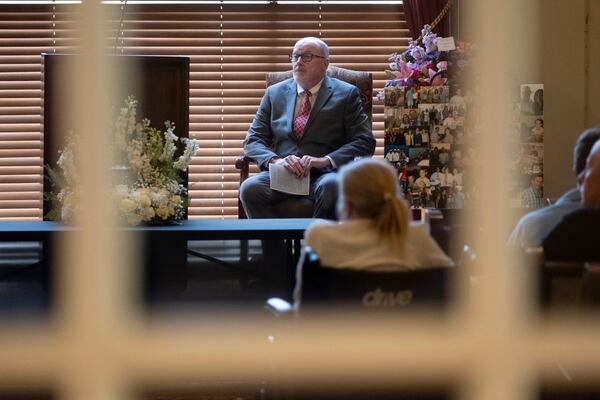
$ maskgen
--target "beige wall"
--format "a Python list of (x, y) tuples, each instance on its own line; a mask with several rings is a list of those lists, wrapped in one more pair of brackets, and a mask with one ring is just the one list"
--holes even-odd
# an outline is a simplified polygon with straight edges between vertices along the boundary
[[(599, 105), (599, 90), (593, 90), (590, 71), (593, 50), (596, 58), (600, 57), (599, 49), (600, 39), (598, 35), (592, 36), (589, 28), (594, 24), (597, 31), (600, 20), (600, 2), (584, 0), (541, 0), (541, 8), (540, 79), (545, 85), (544, 107), (545, 123), (545, 144), (544, 151), (545, 193), (551, 197), (557, 197), (566, 190), (574, 186), (574, 177), (571, 171), (573, 146), (579, 133), (593, 123), (599, 122), (599, 113), (594, 105)], [(599, 80), (595, 76), (596, 88)], [(591, 10), (596, 12), (592, 18)], [(595, 108), (595, 113), (590, 111)]]
[(588, 61), (588, 69), (589, 73), (588, 83), (587, 114), (588, 118), (586, 122), (589, 125), (600, 125), (600, 3), (596, 0), (587, 0), (588, 6)]
[(583, 129), (600, 123), (600, 1), (592, 0), (539, 0), (540, 24), (540, 35), (539, 40), (540, 62), (538, 69), (539, 82), (545, 84), (544, 104), (545, 124), (544, 170), (545, 174), (545, 194), (550, 197), (557, 197), (576, 184), (571, 170), (573, 146), (579, 134)]
[[(600, 124), (600, 0), (520, 0), (512, 3), (515, 7), (506, 30), (507, 39), (515, 45), (509, 51), (510, 55), (504, 67), (509, 76), (511, 90), (518, 96), (520, 83), (545, 83), (544, 103), (545, 131), (544, 163), (546, 196), (557, 197), (576, 184), (572, 169), (572, 149), (578, 135), (585, 128)], [(467, 40), (478, 42), (470, 36), (468, 23), (470, 15), (469, 3), (478, 0), (458, 0), (462, 24), (455, 24), (454, 34)]]

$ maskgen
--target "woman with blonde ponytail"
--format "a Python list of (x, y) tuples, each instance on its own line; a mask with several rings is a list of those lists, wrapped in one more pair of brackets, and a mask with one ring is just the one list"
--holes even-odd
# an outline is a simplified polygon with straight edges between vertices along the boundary
[(384, 271), (392, 271), (440, 266), (452, 266), (452, 261), (441, 249), (429, 233), (428, 226), (420, 222), (411, 222), (409, 211), (401, 195), (394, 169), (386, 161), (368, 158), (356, 161), (342, 167), (338, 175), (339, 190), (338, 203), (338, 216), (341, 222), (325, 221), (315, 223), (308, 228), (305, 235), (306, 245), (311, 247), (319, 256), (321, 264), (329, 267)]

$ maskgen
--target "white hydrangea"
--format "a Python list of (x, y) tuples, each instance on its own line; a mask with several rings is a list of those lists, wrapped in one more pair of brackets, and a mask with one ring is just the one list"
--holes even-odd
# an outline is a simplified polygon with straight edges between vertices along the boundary
[(64, 190), (60, 192), (61, 196), (61, 205), (62, 203), (61, 212), (61, 220), (71, 222), (74, 216), (79, 209), (80, 202), (78, 197), (75, 191), (71, 190)]
[(174, 164), (174, 167), (178, 169), (183, 171), (187, 169), (190, 163), (192, 158), (196, 153), (198, 149), (198, 143), (196, 139), (181, 138), (182, 141), (185, 145), (184, 153), (182, 154)]
[[(124, 181), (112, 188), (116, 208), (128, 224), (135, 225), (181, 219), (186, 214), (187, 190), (180, 182), (179, 173), (187, 169), (198, 148), (198, 141), (185, 138), (181, 139), (185, 146), (183, 153), (176, 159), (178, 137), (174, 134), (175, 126), (169, 121), (165, 122), (166, 131), (161, 132), (151, 127), (148, 119), (137, 122), (136, 113), (138, 102), (132, 95), (125, 100), (125, 106), (121, 108), (114, 126), (114, 140), (115, 160), (119, 166), (130, 172), (124, 176)], [(60, 216), (63, 221), (72, 221), (74, 209), (79, 203), (74, 191), (77, 181), (77, 158), (74, 152), (76, 138), (72, 137), (65, 148), (60, 154), (58, 165), (64, 176), (66, 184), (55, 197), (60, 206)]]
[(161, 161), (171, 160), (176, 152), (176, 142), (178, 138), (174, 133), (175, 126), (169, 121), (165, 121), (165, 125), (167, 129), (164, 133), (165, 142), (163, 148), (163, 152), (160, 158)]

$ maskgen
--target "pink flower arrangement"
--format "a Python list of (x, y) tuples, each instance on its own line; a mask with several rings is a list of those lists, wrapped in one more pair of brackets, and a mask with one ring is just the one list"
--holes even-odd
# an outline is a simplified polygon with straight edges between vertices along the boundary
[(463, 69), (467, 65), (466, 56), (470, 49), (463, 41), (459, 43), (455, 52), (440, 52), (437, 47), (438, 35), (432, 32), (430, 25), (425, 25), (422, 30), (422, 46), (412, 39), (409, 43), (409, 47), (400, 54), (394, 52), (389, 59), (389, 68), (386, 72), (388, 79), (384, 87), (403, 87), (440, 86), (448, 84), (449, 79), (457, 79)]
[(430, 25), (425, 25), (422, 31), (423, 35), (422, 43), (424, 47), (420, 46), (416, 41), (411, 40), (407, 49), (400, 54), (394, 53), (389, 59), (389, 70), (385, 70), (390, 79), (386, 83), (386, 87), (392, 86), (403, 87), (442, 85), (446, 83), (446, 78), (440, 75), (448, 68), (447, 61), (441, 59), (442, 54), (437, 48), (437, 35), (431, 31)]

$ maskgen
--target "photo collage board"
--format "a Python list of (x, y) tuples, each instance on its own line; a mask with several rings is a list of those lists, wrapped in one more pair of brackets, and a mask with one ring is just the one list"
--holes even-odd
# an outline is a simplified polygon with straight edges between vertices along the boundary
[(470, 191), (467, 171), (477, 159), (471, 146), (468, 118), (468, 109), (472, 99), (472, 93), (463, 94), (460, 88), (448, 86), (417, 87), (388, 87), (384, 89), (385, 100), (384, 157), (398, 170), (398, 178), (404, 193), (411, 207), (450, 208), (463, 208), (468, 206)]
[(544, 107), (543, 102), (544, 84), (522, 84), (520, 88), (519, 102), (512, 105), (511, 110), (512, 116), (511, 121), (512, 139), (511, 148), (518, 149), (513, 153), (513, 157), (509, 165), (517, 177), (510, 189), (511, 206), (523, 208), (539, 208), (545, 205), (543, 195), (543, 170), (544, 148)]

